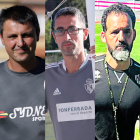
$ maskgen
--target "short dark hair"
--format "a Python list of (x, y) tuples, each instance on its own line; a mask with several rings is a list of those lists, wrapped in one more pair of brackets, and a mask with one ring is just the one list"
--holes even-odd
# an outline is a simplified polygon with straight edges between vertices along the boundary
[(132, 26), (134, 30), (136, 18), (134, 13), (132, 9), (128, 6), (120, 3), (117, 3), (112, 5), (111, 6), (104, 10), (101, 21), (101, 24), (104, 32), (108, 31), (107, 30), (106, 23), (108, 15), (112, 12), (119, 13), (125, 13), (129, 15), (131, 19), (132, 23)]
[(71, 15), (77, 17), (83, 24), (84, 28), (86, 28), (86, 23), (85, 18), (81, 11), (78, 9), (74, 7), (67, 7), (60, 9), (55, 15), (53, 22), (53, 28), (55, 26), (55, 22), (58, 17), (60, 16), (64, 16)]
[(26, 6), (22, 6), (16, 5), (17, 6), (8, 7), (10, 8), (2, 9), (2, 10), (0, 14), (0, 33), (3, 37), (3, 26), (5, 21), (8, 20), (12, 20), (21, 24), (26, 24), (24, 23), (28, 22), (32, 23), (35, 28), (38, 39), (39, 37), (40, 29), (39, 24), (36, 13), (27, 7)]

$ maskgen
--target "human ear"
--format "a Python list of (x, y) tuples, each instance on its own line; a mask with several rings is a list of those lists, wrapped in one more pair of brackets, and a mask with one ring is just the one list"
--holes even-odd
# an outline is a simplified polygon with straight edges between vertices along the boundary
[(88, 36), (89, 32), (89, 29), (87, 28), (83, 30), (83, 34), (84, 32), (83, 36), (84, 40), (86, 40)]
[(135, 40), (136, 36), (136, 30), (134, 28), (133, 35), (133, 42)]
[(55, 34), (54, 36), (54, 32), (52, 32), (52, 35), (54, 39), (56, 44), (57, 44), (57, 40)]
[(104, 43), (106, 43), (105, 32), (102, 31), (100, 35), (101, 41)]
[(39, 41), (40, 29), (36, 32), (37, 37), (37, 41)]
[(4, 40), (1, 34), (0, 33), (0, 38), (3, 45), (5, 46)]

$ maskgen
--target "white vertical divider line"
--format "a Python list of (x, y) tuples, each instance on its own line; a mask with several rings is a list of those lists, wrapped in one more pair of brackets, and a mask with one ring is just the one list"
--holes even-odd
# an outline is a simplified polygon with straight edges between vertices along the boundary
[[(87, 17), (89, 32), (89, 36), (90, 46), (91, 47), (95, 45), (95, 1), (93, 0), (84, 0), (86, 1), (86, 5)], [(95, 89), (95, 59), (91, 58), (94, 56), (95, 56), (95, 54), (91, 54), (90, 53), (89, 58), (92, 62), (92, 69), (93, 73), (94, 87)]]

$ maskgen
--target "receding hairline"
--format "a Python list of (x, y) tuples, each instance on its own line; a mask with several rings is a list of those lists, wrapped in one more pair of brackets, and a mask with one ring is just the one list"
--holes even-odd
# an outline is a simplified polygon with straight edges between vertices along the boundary
[(107, 30), (107, 25), (108, 17), (112, 15), (119, 15), (117, 16), (122, 15), (126, 15), (129, 19), (131, 22), (131, 26), (132, 24), (132, 20), (129, 14), (125, 12), (121, 11), (112, 11), (107, 15), (106, 22), (106, 28)]
[(25, 23), (21, 23), (15, 20), (9, 19), (8, 19), (4, 21), (3, 26), (3, 30), (4, 32), (4, 27), (6, 22), (9, 21), (10, 21), (21, 24), (21, 25), (25, 25), (29, 24), (35, 29), (36, 29), (31, 21), (26, 21)]

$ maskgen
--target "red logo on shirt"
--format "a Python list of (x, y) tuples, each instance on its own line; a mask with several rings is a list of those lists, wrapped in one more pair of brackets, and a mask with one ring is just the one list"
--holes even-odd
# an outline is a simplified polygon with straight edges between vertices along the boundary
[(3, 112), (5, 111), (0, 111), (0, 118), (6, 118), (8, 115), (8, 113)]

